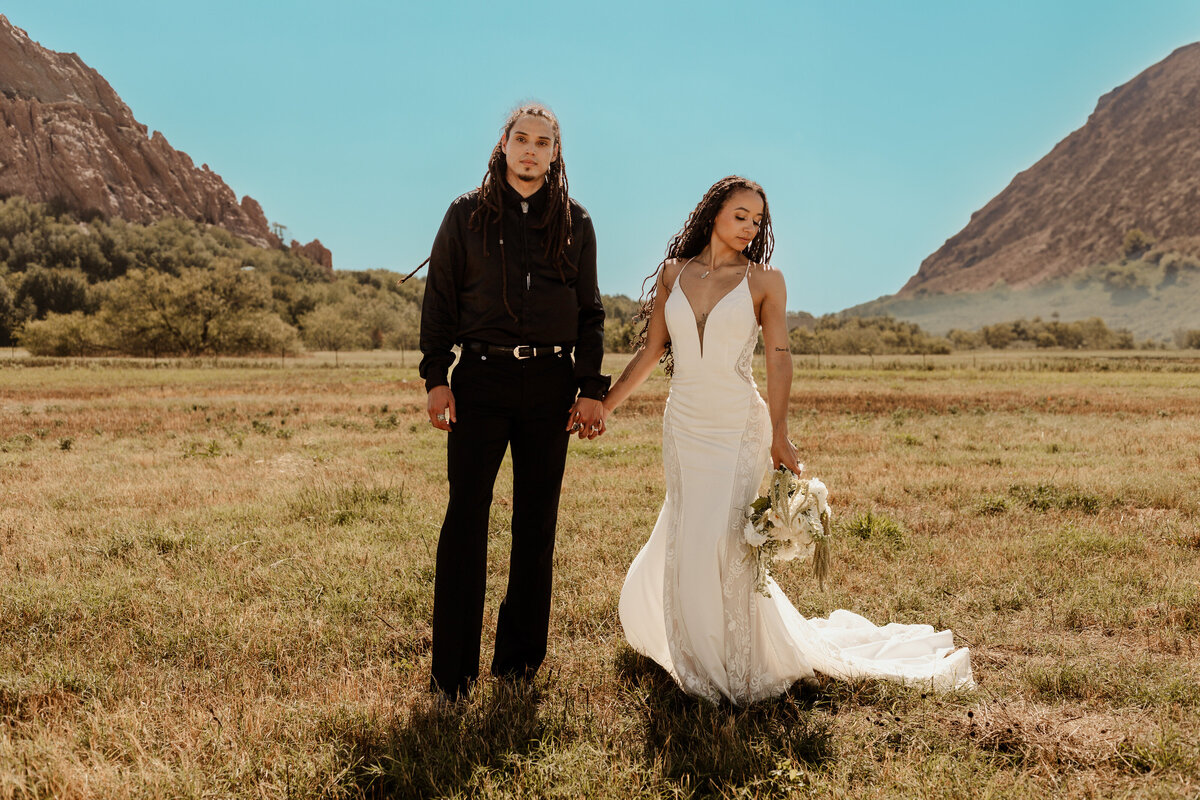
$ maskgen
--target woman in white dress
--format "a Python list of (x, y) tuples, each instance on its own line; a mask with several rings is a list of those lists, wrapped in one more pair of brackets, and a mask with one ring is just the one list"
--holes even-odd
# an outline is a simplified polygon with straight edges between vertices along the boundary
[[(746, 512), (772, 463), (800, 472), (796, 449), (788, 439), (787, 408), (793, 371), (786, 326), (786, 290), (782, 273), (768, 266), (773, 244), (766, 194), (757, 183), (731, 175), (710, 188), (668, 247), (667, 258), (658, 266), (645, 311), (650, 316), (637, 351), (604, 400), (606, 415), (628, 398), (666, 353), (673, 378), (663, 420), (663, 449), (667, 495), (652, 534), (630, 567), (618, 604), (621, 622), (631, 647), (662, 665), (686, 692), (715, 702), (723, 697), (738, 705), (780, 695), (796, 681), (817, 671), (840, 678), (875, 677), (945, 689), (973, 686), (968, 650), (954, 647), (951, 633), (923, 625), (876, 625), (849, 611), (837, 610), (827, 619), (805, 620), (773, 581), (768, 582), (769, 598), (756, 591), (753, 552), (742, 538)], [(767, 403), (760, 396), (750, 368), (761, 327), (766, 353)]]

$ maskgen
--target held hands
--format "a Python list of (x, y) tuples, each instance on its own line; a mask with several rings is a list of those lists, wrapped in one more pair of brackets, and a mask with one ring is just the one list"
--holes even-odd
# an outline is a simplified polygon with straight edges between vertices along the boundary
[(577, 433), (580, 439), (593, 439), (605, 432), (605, 422), (608, 412), (600, 401), (588, 398), (579, 397), (570, 409), (566, 429), (569, 433)]
[(435, 387), (428, 392), (427, 399), (427, 411), (431, 423), (434, 427), (447, 431), (451, 431), (451, 423), (456, 422), (455, 401), (452, 392), (448, 386), (443, 385)]
[[(580, 397), (571, 407), (567, 425), (567, 431), (578, 434), (580, 439), (593, 439), (605, 432), (605, 420), (609, 412), (604, 407), (600, 401)], [(427, 411), (431, 425), (441, 430), (450, 431), (452, 423), (456, 423), (455, 399), (449, 387), (444, 385), (432, 388), (427, 395)]]
[(799, 475), (803, 468), (798, 461), (798, 451), (788, 437), (786, 429), (774, 431), (771, 447), (771, 456), (774, 468), (778, 469), (781, 465), (786, 467), (795, 474)]

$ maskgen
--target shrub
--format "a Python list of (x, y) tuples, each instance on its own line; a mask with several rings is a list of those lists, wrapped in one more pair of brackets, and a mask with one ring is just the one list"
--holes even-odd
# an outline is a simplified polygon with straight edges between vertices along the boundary
[(15, 304), (20, 305), (28, 301), (33, 303), (36, 318), (45, 317), (47, 313), (68, 314), (74, 311), (88, 310), (89, 302), (89, 289), (87, 280), (81, 271), (75, 269), (59, 270), (45, 268), (39, 265), (31, 265), (24, 273), (18, 285), (15, 296)]
[(1003, 496), (997, 495), (984, 498), (977, 507), (977, 514), (981, 516), (992, 516), (1006, 513), (1009, 508), (1008, 500)]
[(70, 314), (49, 314), (45, 319), (28, 321), (17, 334), (18, 343), (35, 356), (84, 356), (103, 349), (103, 338), (94, 318), (85, 316), (82, 312), (77, 311)]
[(299, 342), (295, 330), (270, 311), (271, 295), (264, 277), (240, 269), (227, 259), (208, 269), (190, 268), (182, 270), (178, 277), (150, 270), (135, 270), (108, 285), (99, 321), (107, 343), (118, 352), (137, 354), (177, 353), (188, 356), (207, 354), (240, 354), (256, 352), (296, 352)]
[(606, 317), (604, 331), (604, 346), (606, 352), (623, 353), (633, 352), (635, 338), (639, 334), (641, 326), (640, 322), (633, 320), (622, 320), (618, 318), (610, 318)]
[(1126, 264), (1112, 265), (1104, 269), (1103, 280), (1106, 288), (1111, 291), (1133, 291), (1147, 286), (1147, 271), (1140, 266), (1140, 262)]
[(360, 319), (354, 314), (352, 305), (344, 303), (337, 305), (324, 305), (302, 317), (300, 321), (304, 340), (309, 346), (322, 350), (338, 351), (369, 346), (370, 340), (367, 332)]
[(1190, 271), (1200, 270), (1200, 259), (1175, 252), (1171, 252), (1162, 256), (1159, 262), (1163, 269), (1166, 277), (1174, 277), (1180, 272), (1185, 270)]
[(1127, 230), (1123, 238), (1122, 247), (1122, 255), (1127, 258), (1136, 258), (1150, 249), (1153, 245), (1155, 240), (1150, 236), (1138, 228), (1132, 228)]
[(4, 277), (0, 274), (0, 346), (7, 346), (13, 343), (13, 333), (17, 323), (17, 309)]
[(951, 344), (947, 339), (931, 336), (914, 323), (897, 320), (889, 316), (862, 317), (826, 315), (815, 320), (813, 329), (802, 326), (793, 327), (789, 333), (789, 343), (793, 353), (802, 354), (934, 354), (951, 352)]
[(211, 352), (239, 355), (256, 354), (297, 354), (303, 351), (297, 329), (283, 322), (277, 315), (265, 310), (226, 315), (214, 320)]
[[(1051, 321), (1046, 323), (1039, 318), (1031, 320), (1022, 319), (983, 327), (976, 335), (994, 349), (1003, 349), (1014, 344), (1028, 343), (1040, 348), (1057, 346), (1069, 349), (1134, 349), (1135, 343), (1132, 333), (1126, 329), (1110, 330), (1101, 318), (1096, 317), (1072, 322)], [(972, 341), (972, 334), (955, 330), (950, 333), (950, 340), (965, 345)]]
[(983, 327), (981, 333), (986, 344), (995, 349), (1005, 349), (1017, 338), (1012, 323), (1000, 323)]
[(905, 531), (902, 525), (885, 515), (868, 511), (859, 514), (845, 524), (845, 529), (847, 533), (863, 540), (877, 540), (894, 547), (902, 547), (905, 543)]
[(1033, 511), (1044, 512), (1054, 509), (1067, 511), (1076, 510), (1089, 514), (1098, 514), (1104, 502), (1098, 496), (1075, 490), (1065, 490), (1046, 484), (1029, 485), (1017, 484), (1010, 487), (1009, 493), (1016, 501), (1024, 504)]
[(978, 349), (984, 345), (984, 338), (981, 332), (954, 329), (949, 332), (947, 336), (954, 348), (961, 350), (967, 350)]
[(1182, 329), (1175, 331), (1174, 336), (1177, 346), (1182, 349), (1200, 349), (1200, 329)]

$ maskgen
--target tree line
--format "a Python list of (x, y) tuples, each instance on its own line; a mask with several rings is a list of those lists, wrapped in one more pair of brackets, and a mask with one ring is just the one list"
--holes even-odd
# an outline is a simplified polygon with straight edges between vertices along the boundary
[(38, 355), (88, 355), (107, 354), (186, 356), (295, 352), (305, 347), (326, 350), (416, 347), (423, 282), (417, 279), (399, 287), (396, 274), (383, 270), (332, 272), (290, 250), (257, 248), (220, 228), (172, 217), (146, 225), (96, 217), (85, 218), (19, 197), (0, 200), (0, 345), (18, 344)]
[[(416, 349), (424, 282), (418, 278), (399, 286), (396, 273), (380, 270), (332, 272), (290, 250), (257, 248), (220, 228), (172, 217), (145, 225), (94, 216), (81, 218), (51, 205), (11, 197), (0, 201), (0, 346), (18, 344), (37, 355), (79, 355), (192, 356), (298, 352), (305, 348), (321, 350)], [(1110, 330), (1100, 318), (1070, 322), (1023, 319), (935, 336), (912, 323), (888, 317), (851, 317), (834, 314), (815, 318), (789, 314), (791, 348), (797, 354), (933, 354), (984, 348), (1130, 349), (1136, 346), (1128, 330)], [(641, 303), (624, 295), (605, 295), (605, 345), (608, 352), (631, 352), (641, 324)], [(1200, 347), (1200, 331), (1179, 331), (1178, 347)]]
[[(884, 315), (861, 317), (831, 314), (812, 319), (789, 320), (789, 341), (794, 354), (862, 355), (937, 354), (984, 349), (1049, 348), (1103, 350), (1134, 349), (1136, 345), (1130, 330), (1112, 330), (1099, 318), (1068, 322), (1023, 319), (984, 326), (975, 331), (951, 330), (944, 336), (931, 335), (916, 324)], [(641, 324), (638, 314), (641, 305), (625, 296), (606, 297), (606, 349), (610, 352), (632, 352), (632, 344)], [(1175, 338), (1178, 347), (1200, 347), (1199, 331), (1179, 331)]]

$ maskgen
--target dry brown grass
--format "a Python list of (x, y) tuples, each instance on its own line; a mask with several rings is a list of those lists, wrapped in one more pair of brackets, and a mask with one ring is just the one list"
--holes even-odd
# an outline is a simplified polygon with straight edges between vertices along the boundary
[[(591, 443), (573, 443), (561, 511), (551, 652), (533, 696), (485, 682), (472, 703), (445, 708), (427, 696), (433, 554), (445, 498), (443, 440), (427, 423), (413, 356), (370, 354), (335, 369), (329, 360), (168, 365), (21, 361), (0, 365), (0, 797), (377, 796), (528, 796), (1191, 797), (1200, 788), (1200, 478), (1199, 377), (1188, 359), (1062, 358), (972, 358), (798, 360), (791, 429), (812, 471), (832, 486), (841, 527), (831, 592), (819, 593), (800, 569), (783, 576), (789, 595), (806, 615), (844, 606), (877, 620), (924, 621), (951, 628), (973, 648), (978, 691), (939, 697), (889, 685), (833, 683), (741, 711), (692, 701), (624, 645), (615, 609), (623, 573), (651, 528), (663, 494), (658, 429), (667, 383), (658, 377), (613, 419), (609, 435)], [(485, 654), (506, 575), (510, 481), (502, 470), (492, 520)]]

